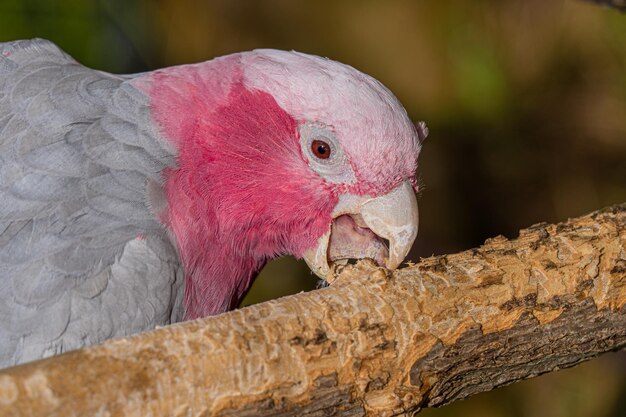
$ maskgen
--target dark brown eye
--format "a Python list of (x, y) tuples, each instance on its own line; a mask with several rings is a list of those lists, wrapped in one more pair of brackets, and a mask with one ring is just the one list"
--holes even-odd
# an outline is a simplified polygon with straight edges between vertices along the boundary
[(317, 158), (322, 159), (328, 159), (331, 154), (331, 149), (329, 144), (321, 140), (314, 140), (311, 144), (311, 149), (313, 153)]

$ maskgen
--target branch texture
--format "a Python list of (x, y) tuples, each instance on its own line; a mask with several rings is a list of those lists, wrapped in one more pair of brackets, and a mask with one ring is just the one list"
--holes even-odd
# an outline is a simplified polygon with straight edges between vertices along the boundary
[(626, 205), (618, 205), (558, 225), (538, 224), (520, 232), (515, 241), (500, 237), (488, 240), (482, 247), (452, 255), (433, 257), (392, 273), (366, 262), (344, 270), (329, 288), (279, 299), (219, 316), (171, 326), (0, 372), (0, 415), (5, 416), (255, 416), (398, 415), (425, 407), (437, 406), (523, 378), (573, 365), (597, 355), (626, 346)]

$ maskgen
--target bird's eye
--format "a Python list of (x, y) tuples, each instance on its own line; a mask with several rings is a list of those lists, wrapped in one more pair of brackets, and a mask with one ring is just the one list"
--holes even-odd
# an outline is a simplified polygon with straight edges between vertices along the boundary
[(321, 140), (313, 140), (311, 143), (311, 150), (316, 157), (320, 159), (328, 159), (331, 154), (331, 149), (330, 145), (326, 142)]
[(356, 181), (354, 172), (347, 156), (342, 149), (340, 141), (337, 137), (331, 126), (327, 126), (320, 122), (304, 122), (299, 126), (298, 139), (302, 157), (310, 169), (326, 180), (335, 183), (350, 183)]

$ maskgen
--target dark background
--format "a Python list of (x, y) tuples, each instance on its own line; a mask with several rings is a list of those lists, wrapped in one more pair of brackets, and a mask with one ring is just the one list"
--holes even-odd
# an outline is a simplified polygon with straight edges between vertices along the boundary
[[(626, 200), (626, 15), (575, 0), (467, 1), (301, 1), (99, 0), (0, 0), (0, 41), (36, 37), (49, 38), (86, 65), (111, 72), (140, 72), (165, 66), (206, 60), (223, 54), (263, 47), (297, 50), (334, 58), (372, 75), (393, 90), (415, 120), (426, 120), (431, 130), (419, 160), (423, 189), (420, 195), (421, 230), (410, 258), (414, 260), (434, 254), (451, 253), (479, 245), (487, 238), (499, 234), (515, 238), (519, 229), (540, 221), (555, 222)], [(581, 366), (509, 386), (438, 410), (425, 411), (422, 416), (475, 416), (626, 417), (626, 355), (613, 353)], [(248, 304), (312, 288), (316, 282), (304, 264), (288, 258), (270, 263), (246, 299)]]

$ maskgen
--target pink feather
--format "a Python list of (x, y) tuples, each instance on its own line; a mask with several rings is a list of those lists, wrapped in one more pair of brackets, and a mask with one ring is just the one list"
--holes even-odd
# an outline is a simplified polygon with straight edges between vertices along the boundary
[[(404, 179), (414, 176), (419, 143), (415, 139), (414, 128), (396, 99), (380, 83), (349, 67), (327, 60), (293, 53), (294, 67), (280, 64), (270, 71), (260, 72), (247, 59), (265, 59), (261, 53), (253, 52), (228, 56), (204, 63), (164, 69), (135, 80), (135, 85), (149, 95), (153, 114), (163, 136), (178, 152), (178, 166), (164, 173), (167, 209), (158, 215), (174, 236), (186, 275), (185, 302), (186, 320), (214, 314), (236, 307), (267, 260), (281, 254), (292, 254), (300, 258), (329, 229), (332, 211), (341, 192), (376, 195), (389, 191)], [(318, 121), (318, 115), (326, 123), (334, 126), (342, 141), (357, 179), (353, 184), (328, 183), (308, 167), (299, 145), (298, 126), (302, 121)], [(308, 112), (306, 90), (312, 103), (322, 94), (302, 80), (289, 83), (290, 71), (308, 71), (310, 75), (322, 71), (328, 87), (326, 99), (337, 96), (337, 103), (331, 101), (313, 115)], [(337, 71), (348, 87), (347, 98), (336, 87), (324, 66)], [(275, 83), (272, 77), (284, 70), (284, 78)], [(266, 88), (259, 87), (260, 77), (267, 75)], [(343, 100), (350, 108), (343, 108)]]

